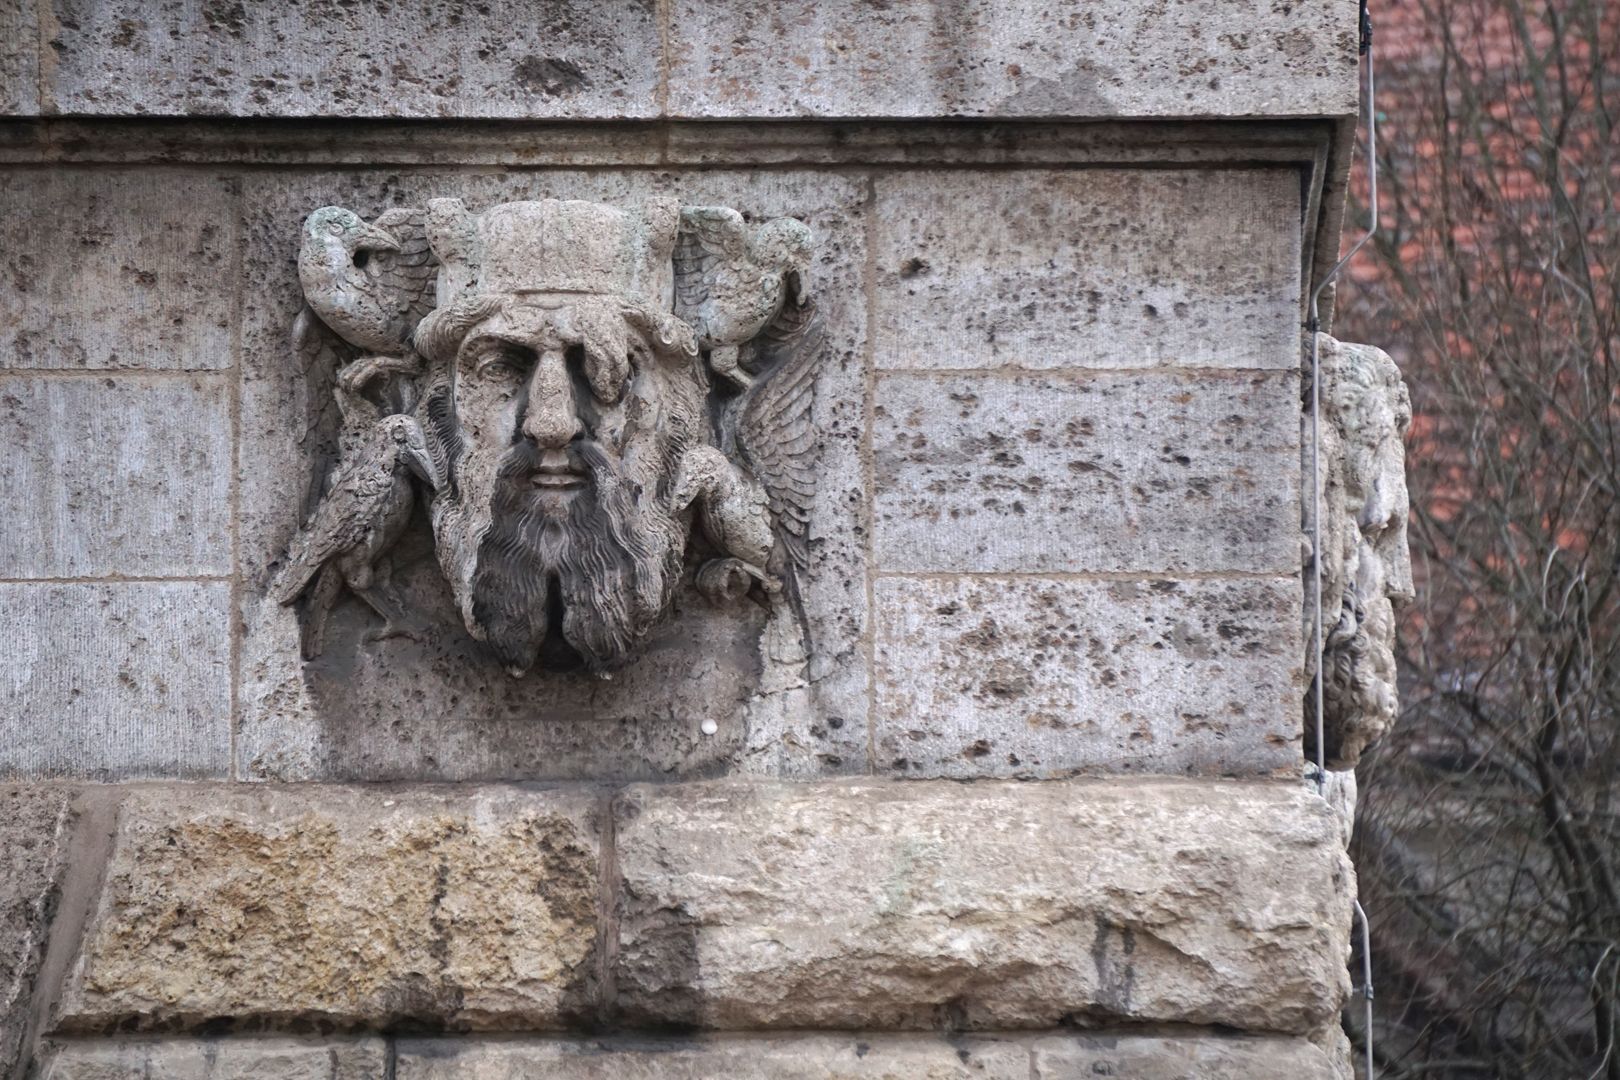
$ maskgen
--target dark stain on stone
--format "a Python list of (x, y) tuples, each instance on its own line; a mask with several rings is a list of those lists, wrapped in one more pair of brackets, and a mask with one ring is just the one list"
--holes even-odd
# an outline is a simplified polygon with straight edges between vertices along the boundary
[(527, 90), (550, 97), (560, 96), (578, 91), (589, 84), (589, 79), (574, 61), (556, 57), (529, 56), (515, 64), (514, 73), (519, 83)]

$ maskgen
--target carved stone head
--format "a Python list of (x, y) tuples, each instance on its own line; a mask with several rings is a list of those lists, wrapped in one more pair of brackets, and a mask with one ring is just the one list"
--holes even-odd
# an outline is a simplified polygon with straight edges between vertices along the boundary
[(1412, 416), (1408, 391), (1392, 358), (1372, 346), (1341, 343), (1323, 334), (1319, 340), (1324, 480), (1322, 516), (1324, 643), (1324, 720), (1326, 756), (1330, 767), (1352, 768), (1364, 749), (1391, 727), (1398, 709), (1394, 653), (1395, 607), (1412, 599), (1413, 585), (1407, 534), (1409, 503), (1405, 478), (1404, 441)]
[[(820, 352), (812, 310), (800, 293), (809, 233), (789, 218), (768, 222), (752, 240), (741, 214), (719, 208), (682, 208), (671, 198), (629, 208), (559, 200), (506, 203), (472, 214), (458, 200), (437, 200), (386, 223), (348, 222), (362, 258), (315, 227), (322, 248), (300, 263), (347, 258), (363, 271), (303, 273), (305, 284), (346, 281), (337, 298), (309, 295), (315, 313), (349, 342), (374, 350), (377, 337), (346, 334), (347, 320), (373, 330), (376, 309), (419, 311), (393, 365), (361, 357), (339, 372), (340, 401), (351, 424), (377, 422), (362, 404), (363, 385), (377, 372), (402, 373), (410, 385), (391, 394), (421, 427), (434, 468), (426, 486), (438, 560), (469, 631), (515, 674), (534, 667), (608, 669), (622, 665), (670, 608), (691, 551), (716, 564), (697, 579), (779, 592), (779, 577), (800, 549), (813, 462), (804, 454), (778, 461), (781, 438), (809, 424), (809, 393), (797, 393), (783, 406), (785, 389), (805, 390)], [(318, 224), (354, 217), (327, 207)], [(415, 251), (420, 273), (405, 273)]]

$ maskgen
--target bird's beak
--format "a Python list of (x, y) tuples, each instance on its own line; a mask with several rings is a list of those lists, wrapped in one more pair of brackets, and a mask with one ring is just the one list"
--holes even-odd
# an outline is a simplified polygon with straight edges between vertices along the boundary
[(401, 249), (401, 244), (393, 235), (382, 229), (372, 225), (366, 225), (361, 233), (355, 246), (356, 250), (384, 251), (398, 253)]

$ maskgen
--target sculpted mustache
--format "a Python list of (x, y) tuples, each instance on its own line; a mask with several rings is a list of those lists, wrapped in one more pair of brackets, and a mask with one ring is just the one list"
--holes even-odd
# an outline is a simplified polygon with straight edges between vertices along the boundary
[[(504, 479), (525, 478), (540, 468), (544, 451), (527, 439), (513, 445), (500, 459), (496, 468), (496, 476)], [(615, 472), (612, 460), (600, 444), (590, 441), (577, 441), (570, 444), (566, 451), (573, 463), (596, 477)]]

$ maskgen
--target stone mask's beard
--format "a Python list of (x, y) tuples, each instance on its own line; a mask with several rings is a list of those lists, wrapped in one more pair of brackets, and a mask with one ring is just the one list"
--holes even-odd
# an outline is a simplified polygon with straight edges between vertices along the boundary
[(560, 509), (550, 506), (530, 481), (540, 461), (540, 450), (526, 441), (510, 449), (499, 462), (488, 509), (490, 524), (478, 543), (476, 567), (471, 580), (471, 614), (488, 645), (508, 668), (519, 674), (539, 662), (550, 668), (583, 665), (595, 671), (616, 668), (666, 609), (679, 571), (680, 547), (670, 544), (669, 521), (645, 520), (662, 514), (662, 507), (640, 505), (601, 447), (591, 442), (575, 443), (569, 453), (591, 478), (590, 484), (574, 493)]

